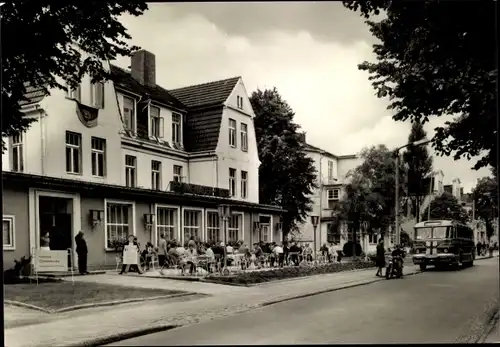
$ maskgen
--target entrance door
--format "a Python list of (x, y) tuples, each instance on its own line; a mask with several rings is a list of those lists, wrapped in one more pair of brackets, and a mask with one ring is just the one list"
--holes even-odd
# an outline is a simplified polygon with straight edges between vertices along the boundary
[(270, 242), (271, 238), (270, 237), (270, 225), (268, 224), (262, 224), (261, 227), (261, 241), (265, 243)]

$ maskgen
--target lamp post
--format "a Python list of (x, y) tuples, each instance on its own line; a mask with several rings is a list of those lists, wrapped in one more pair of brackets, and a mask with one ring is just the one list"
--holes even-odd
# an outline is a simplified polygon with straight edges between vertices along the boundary
[(223, 222), (224, 244), (224, 266), (222, 270), (222, 272), (225, 276), (229, 274), (229, 270), (227, 268), (227, 222), (231, 215), (230, 206), (228, 205), (219, 205), (218, 208), (218, 213), (220, 218), (222, 218)]
[(313, 215), (311, 215), (311, 222), (313, 226), (313, 231), (314, 249), (314, 262), (316, 265), (316, 259), (317, 253), (316, 249), (317, 247), (316, 242), (316, 238), (317, 228), (319, 221), (319, 216)]
[(397, 148), (394, 152), (395, 156), (395, 231), (396, 241), (395, 239), (396, 244), (400, 244), (400, 239), (399, 216), (399, 151), (404, 148), (411, 146), (417, 146), (426, 144), (432, 141), (427, 139), (421, 139), (423, 140), (416, 141)]

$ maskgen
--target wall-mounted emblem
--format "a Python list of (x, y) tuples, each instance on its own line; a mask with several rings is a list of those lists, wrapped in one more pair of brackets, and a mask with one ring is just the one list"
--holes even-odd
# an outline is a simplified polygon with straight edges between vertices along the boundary
[(93, 127), (97, 126), (98, 122), (97, 120), (98, 116), (99, 109), (98, 109), (88, 106), (82, 104), (76, 100), (75, 99), (76, 107), (76, 112), (78, 117), (82, 124), (89, 128), (93, 128)]

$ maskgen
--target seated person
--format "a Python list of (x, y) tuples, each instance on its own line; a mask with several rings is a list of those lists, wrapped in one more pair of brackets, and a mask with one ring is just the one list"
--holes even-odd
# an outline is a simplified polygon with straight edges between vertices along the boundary
[(192, 245), (188, 247), (188, 248), (181, 258), (180, 262), (183, 273), (185, 272), (185, 267), (189, 265), (189, 274), (192, 275), (196, 270), (197, 257), (197, 253), (196, 248)]
[(155, 254), (154, 250), (154, 246), (149, 242), (147, 242), (144, 249), (141, 254), (142, 260), (141, 266), (146, 268), (146, 270), (149, 270), (149, 266), (151, 262), (152, 264), (153, 257)]

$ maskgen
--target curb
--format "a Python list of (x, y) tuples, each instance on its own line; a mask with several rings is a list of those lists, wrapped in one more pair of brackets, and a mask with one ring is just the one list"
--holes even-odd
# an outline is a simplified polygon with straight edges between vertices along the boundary
[(132, 331), (125, 333), (111, 335), (104, 337), (100, 338), (96, 338), (79, 343), (66, 345), (70, 347), (95, 346), (100, 346), (109, 344), (120, 341), (134, 338), (150, 334), (167, 331), (181, 326), (178, 325), (161, 325), (159, 326), (140, 329)]
[(199, 281), (203, 278), (199, 277), (179, 276), (165, 276), (160, 274), (157, 276), (146, 276), (133, 273), (134, 274), (128, 274), (128, 276), (137, 277), (149, 278), (158, 279), (167, 279), (184, 281), (188, 281), (192, 282)]
[(180, 294), (175, 294), (160, 296), (138, 298), (128, 299), (122, 300), (110, 301), (98, 303), (92, 303), (72, 306), (59, 309), (55, 310), (51, 310), (47, 309), (37, 306), (16, 301), (8, 300), (4, 300), (4, 303), (20, 307), (27, 308), (44, 312), (44, 313), (53, 314), (61, 313), (83, 309), (101, 307), (111, 306), (130, 303), (172, 298), (190, 296), (199, 295), (199, 293), (178, 293)]

